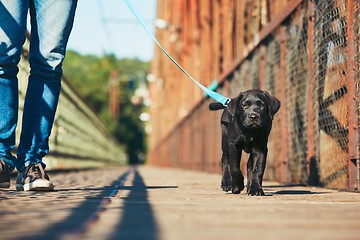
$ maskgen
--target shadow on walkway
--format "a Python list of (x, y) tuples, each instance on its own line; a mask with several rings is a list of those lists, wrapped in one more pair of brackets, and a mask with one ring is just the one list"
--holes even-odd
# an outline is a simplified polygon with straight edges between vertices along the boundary
[(134, 172), (134, 179), (132, 185), (133, 186), (123, 187), (120, 189), (130, 190), (129, 194), (124, 200), (124, 208), (122, 216), (118, 226), (110, 239), (141, 239), (154, 240), (159, 238), (158, 233), (158, 227), (154, 213), (152, 208), (149, 202), (148, 197), (147, 189), (155, 189), (178, 188), (175, 186), (146, 186), (141, 176), (136, 169)]
[[(146, 186), (139, 172), (135, 168), (128, 171), (123, 174), (109, 186), (103, 188), (100, 194), (85, 199), (78, 207), (73, 209), (70, 215), (62, 221), (52, 225), (43, 232), (34, 236), (23, 237), (22, 239), (67, 239), (72, 236), (77, 239), (81, 239), (87, 228), (94, 224), (98, 224), (97, 221), (100, 214), (105, 213), (112, 210), (106, 208), (106, 202), (114, 191), (114, 187), (120, 191), (125, 190), (131, 191), (128, 196), (123, 198), (122, 215), (117, 226), (113, 229), (108, 229), (113, 232), (108, 239), (141, 239), (154, 240), (159, 238), (158, 233), (158, 227), (154, 213), (148, 199), (147, 189), (158, 189), (177, 188), (177, 186)], [(120, 186), (133, 171), (134, 178), (131, 186)], [(99, 188), (91, 188), (87, 189), (81, 189), (86, 192), (93, 190), (99, 190)], [(72, 190), (80, 191), (75, 187), (74, 189), (66, 189), (63, 191), (69, 191), (70, 196)]]
[[(285, 185), (273, 185), (275, 186), (267, 185), (264, 186), (264, 190), (267, 194), (266, 193), (267, 196), (280, 195), (308, 195), (325, 194), (329, 192), (322, 192), (306, 190), (296, 189), (290, 189), (292, 188), (299, 187), (303, 187), (302, 185), (289, 184)], [(280, 188), (286, 188), (288, 189), (281, 190), (277, 190)]]

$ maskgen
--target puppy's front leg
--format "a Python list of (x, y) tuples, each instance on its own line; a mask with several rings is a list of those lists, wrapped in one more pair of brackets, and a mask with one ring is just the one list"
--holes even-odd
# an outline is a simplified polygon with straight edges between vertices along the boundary
[(252, 155), (250, 154), (247, 164), (247, 192), (249, 192), (249, 188), (250, 182), (253, 180), (251, 180), (253, 176), (252, 177), (253, 171), (253, 162)]
[(232, 179), (232, 193), (235, 194), (239, 194), (244, 188), (244, 178), (240, 169), (240, 163), (242, 150), (238, 148), (237, 148), (235, 144), (230, 143), (229, 146), (229, 158), (230, 168)]
[(222, 166), (222, 173), (221, 186), (222, 190), (226, 192), (231, 190), (232, 185), (231, 182), (231, 174), (230, 169), (228, 152), (223, 152), (221, 160)]
[(247, 193), (252, 196), (254, 195), (258, 196), (262, 196), (265, 195), (262, 188), (262, 182), (266, 164), (267, 148), (256, 148), (255, 146), (250, 154), (250, 158), (248, 164), (252, 164), (252, 169), (250, 165), (249, 167), (248, 165), (248, 176)]
[(226, 122), (222, 122), (222, 156), (221, 160), (222, 168), (222, 173), (221, 186), (222, 190), (226, 192), (230, 191), (232, 186), (231, 181), (231, 176), (229, 160), (229, 151), (228, 132), (228, 128), (227, 130), (228, 123)]

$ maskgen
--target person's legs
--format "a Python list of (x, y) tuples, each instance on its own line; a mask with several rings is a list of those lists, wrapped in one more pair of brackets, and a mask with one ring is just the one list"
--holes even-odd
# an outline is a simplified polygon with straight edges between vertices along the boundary
[[(27, 1), (2, 0), (0, 3), (0, 102), (0, 158), (2, 167), (0, 167), (0, 173), (12, 171), (16, 165), (16, 159), (11, 153), (15, 146), (15, 130), (17, 125), (18, 115), (18, 82), (17, 77), (18, 69), (17, 65), (19, 61), (22, 50), (22, 46), (25, 40), (26, 28), (26, 21), (29, 4)], [(0, 179), (8, 179), (0, 176)]]
[(48, 0), (46, 1), (34, 0), (30, 6), (31, 22), (30, 59), (29, 57), (31, 71), (25, 101), (23, 117), (23, 123), (19, 147), (17, 153), (19, 162), (16, 169), (23, 171), (27, 165), (32, 164), (41, 163), (44, 156), (48, 153), (49, 149), (48, 142), (51, 131), (58, 102), (60, 90), (62, 71), (62, 64), (65, 54), (67, 42), (72, 28), (75, 10), (77, 1), (73, 0)]
[(31, 27), (30, 52), (30, 56), (29, 60), (31, 69), (24, 107), (22, 128), (19, 147), (17, 152), (18, 160), (17, 169), (21, 172), (28, 172), (29, 168), (36, 164), (40, 168), (45, 168), (45, 164), (42, 163), (42, 158), (48, 153), (49, 149), (48, 142), (52, 127), (60, 93), (62, 70), (62, 63), (65, 55), (67, 42), (72, 28), (77, 0), (33, 0), (30, 5)]

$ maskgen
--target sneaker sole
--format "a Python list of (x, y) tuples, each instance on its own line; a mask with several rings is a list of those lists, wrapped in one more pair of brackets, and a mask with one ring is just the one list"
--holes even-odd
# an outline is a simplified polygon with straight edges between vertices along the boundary
[(0, 183), (0, 188), (9, 188), (10, 186), (10, 182), (2, 182), (4, 183)]
[(16, 184), (16, 190), (21, 191), (52, 191), (54, 188), (55, 187), (50, 181), (38, 179), (31, 183), (27, 183), (23, 185), (21, 184)]

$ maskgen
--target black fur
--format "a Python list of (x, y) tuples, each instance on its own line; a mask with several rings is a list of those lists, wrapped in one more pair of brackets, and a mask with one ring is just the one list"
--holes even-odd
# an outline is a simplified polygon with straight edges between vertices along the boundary
[(262, 182), (266, 164), (268, 138), (272, 125), (272, 120), (274, 116), (280, 108), (280, 101), (265, 91), (252, 89), (241, 93), (230, 101), (227, 108), (223, 107), (221, 103), (213, 103), (209, 105), (210, 110), (224, 109), (221, 119), (222, 135), (222, 174), (221, 187), (223, 191), (231, 191), (235, 194), (239, 194), (244, 188), (244, 178), (240, 168), (240, 163), (242, 151), (250, 154), (247, 165), (247, 191), (248, 195), (255, 195), (260, 196), (264, 195), (262, 187)]

